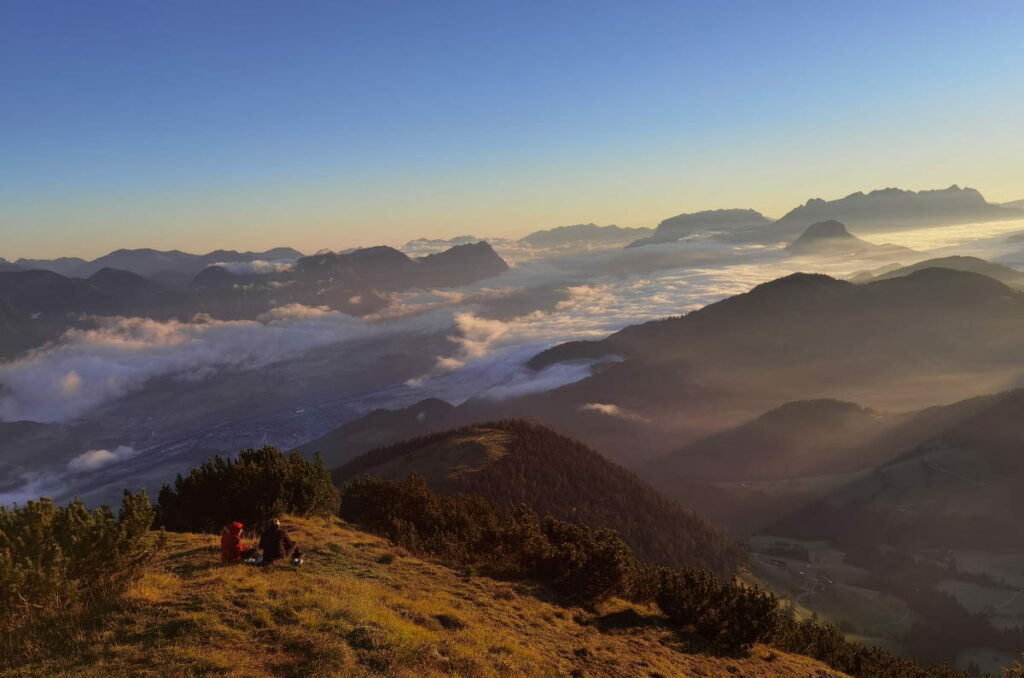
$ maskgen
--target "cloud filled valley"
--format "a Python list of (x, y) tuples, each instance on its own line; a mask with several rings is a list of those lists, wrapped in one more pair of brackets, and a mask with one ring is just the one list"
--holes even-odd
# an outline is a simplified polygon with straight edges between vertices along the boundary
[[(627, 326), (689, 312), (798, 270), (842, 278), (892, 262), (854, 256), (794, 258), (781, 247), (730, 243), (714, 237), (697, 236), (651, 246), (630, 248), (561, 246), (546, 252), (511, 241), (497, 241), (497, 251), (514, 263), (509, 269), (464, 285), (390, 290), (381, 297), (387, 302), (355, 314), (313, 303), (281, 302), (248, 319), (224, 319), (205, 314), (169, 319), (108, 315), (89, 316), (51, 340), (0, 365), (0, 425), (12, 430), (27, 421), (47, 427), (48, 435), (7, 437), (27, 452), (7, 455), (5, 489), (19, 497), (46, 478), (57, 495), (165, 475), (164, 469), (212, 451), (227, 452), (259, 442), (290, 448), (377, 408), (401, 408), (430, 397), (458, 405), (469, 402), (496, 403), (479, 411), (501, 413), (500, 403), (555, 391), (586, 379), (619, 358), (614, 355), (554, 364), (536, 371), (525, 364), (537, 354), (564, 341), (599, 340)], [(961, 252), (994, 259), (1013, 255), (1005, 234), (1020, 230), (1020, 222), (998, 222), (868, 235), (873, 242), (895, 242), (915, 249), (901, 263)], [(570, 408), (584, 425), (603, 430), (598, 421), (657, 428), (650, 412), (613, 400), (583, 400)], [(295, 260), (253, 258), (228, 267), (237, 274), (264, 277), (295, 276)], [(438, 253), (453, 243), (441, 241), (419, 246)]]

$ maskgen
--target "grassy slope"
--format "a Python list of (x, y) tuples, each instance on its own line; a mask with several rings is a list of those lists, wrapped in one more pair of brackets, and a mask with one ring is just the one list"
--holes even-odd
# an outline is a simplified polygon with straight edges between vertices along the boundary
[(529, 586), (468, 575), (406, 555), (379, 538), (348, 528), (341, 521), (286, 520), (286, 524), (309, 555), (300, 571), (283, 564), (267, 572), (248, 566), (220, 566), (215, 536), (171, 533), (161, 558), (132, 590), (126, 607), (106, 620), (102, 641), (86, 654), (73, 653), (24, 668), (18, 676), (275, 676), (539, 676), (639, 677), (708, 676), (841, 676), (818, 662), (759, 646), (746, 658), (719, 658), (687, 653), (681, 641), (649, 610), (614, 601), (592, 610), (562, 605)]

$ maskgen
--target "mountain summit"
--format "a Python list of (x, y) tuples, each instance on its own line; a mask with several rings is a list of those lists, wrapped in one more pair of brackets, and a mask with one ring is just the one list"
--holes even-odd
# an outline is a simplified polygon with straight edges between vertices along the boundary
[(912, 250), (889, 244), (876, 245), (861, 239), (851, 234), (843, 223), (835, 220), (827, 220), (812, 224), (803, 233), (786, 248), (789, 253), (796, 256), (842, 256), (865, 257), (912, 254)]

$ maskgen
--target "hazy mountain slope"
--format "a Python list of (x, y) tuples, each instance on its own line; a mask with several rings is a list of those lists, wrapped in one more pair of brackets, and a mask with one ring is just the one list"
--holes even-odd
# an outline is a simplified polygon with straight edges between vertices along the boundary
[[(617, 377), (648, 365), (687, 365), (696, 372), (729, 374), (740, 367), (767, 372), (781, 372), (835, 382), (845, 378), (886, 377), (885, 371), (914, 372), (937, 360), (963, 367), (1018, 361), (1012, 353), (1022, 345), (1011, 328), (1024, 328), (1024, 297), (995, 280), (975, 274), (943, 269), (927, 269), (908, 276), (861, 286), (817, 274), (795, 274), (760, 285), (749, 291), (682, 316), (630, 326), (599, 342), (570, 342), (541, 353), (528, 363), (536, 370), (561, 361), (616, 355), (627, 359), (606, 369), (601, 375), (614, 373)], [(584, 389), (599, 376), (571, 386)]]
[(753, 209), (720, 209), (682, 214), (663, 220), (657, 227), (651, 236), (634, 241), (628, 247), (636, 247), (652, 244), (674, 242), (684, 237), (695, 235), (717, 235), (754, 230), (767, 226), (771, 221)]
[(946, 549), (965, 548), (1001, 551), (1024, 550), (1024, 529), (1017, 518), (1024, 509), (1024, 461), (1020, 453), (1024, 440), (1024, 392), (1016, 391), (969, 403), (968, 417), (950, 417), (941, 431), (915, 444), (871, 474), (858, 477), (830, 492), (823, 500), (783, 521), (782, 528), (807, 534), (829, 534), (832, 539), (863, 539), (871, 530), (890, 539), (895, 537), (902, 543)]
[(40, 344), (54, 337), (56, 333), (54, 329), (42, 323), (17, 307), (7, 299), (0, 297), (0, 359), (9, 358)]
[(762, 241), (783, 241), (792, 239), (813, 223), (830, 219), (840, 221), (855, 231), (869, 233), (978, 221), (1013, 219), (1024, 219), (1024, 210), (988, 203), (976, 189), (953, 186), (946, 189), (913, 191), (890, 188), (875, 190), (868, 193), (858, 192), (836, 200), (813, 199), (795, 208), (774, 223), (749, 234), (752, 238)]
[(647, 228), (619, 227), (615, 225), (601, 226), (592, 223), (567, 226), (561, 226), (549, 229), (536, 231), (520, 239), (520, 243), (539, 248), (559, 247), (574, 244), (583, 245), (606, 245), (627, 242), (651, 235), (655, 229)]
[(131, 272), (112, 269), (102, 269), (88, 279), (68, 278), (47, 270), (31, 270), (0, 273), (0, 296), (27, 314), (40, 314), (42, 321), (54, 321), (63, 315), (96, 314), (102, 315), (117, 314), (156, 317), (196, 311), (194, 299), (186, 293), (167, 290), (156, 283)]
[(794, 256), (845, 257), (893, 257), (913, 255), (913, 251), (907, 248), (889, 244), (877, 245), (863, 240), (851, 234), (840, 221), (828, 220), (811, 224), (800, 236), (786, 247), (787, 252)]
[(169, 533), (165, 552), (129, 594), (126, 604), (104, 621), (109, 628), (106, 644), (87, 654), (67, 652), (7, 674), (33, 678), (57, 676), (222, 676), (253, 678), (289, 676), (401, 677), (480, 676), (590, 676), (596, 678), (633, 678), (738, 675), (752, 677), (839, 678), (843, 675), (816, 661), (759, 645), (745, 658), (730, 658), (688, 653), (683, 641), (665, 627), (654, 610), (614, 601), (590, 610), (574, 606), (528, 584), (503, 582), (464, 573), (407, 555), (376, 536), (351, 529), (340, 522), (286, 518), (284, 523), (309, 556), (300, 570), (282, 566), (268, 573), (249, 566), (221, 567), (216, 536)]
[(335, 478), (340, 484), (362, 473), (397, 480), (414, 471), (424, 476), (439, 492), (478, 494), (504, 506), (529, 505), (539, 512), (591, 526), (615, 529), (641, 556), (668, 565), (702, 567), (723, 574), (733, 574), (746, 557), (728, 535), (696, 514), (668, 500), (632, 474), (586, 446), (538, 424), (521, 421), (503, 421), (471, 426), (418, 438), (373, 450), (336, 470)]
[(540, 353), (526, 364), (537, 370), (562, 362), (618, 357), (619, 361), (601, 365), (592, 376), (547, 393), (501, 402), (502, 415), (537, 416), (630, 466), (740, 424), (788, 401), (833, 398), (884, 410), (909, 411), (1012, 387), (1024, 374), (1024, 295), (986, 276), (942, 269), (928, 269), (903, 277), (860, 286), (821, 275), (793, 274), (682, 316), (630, 326), (600, 341), (569, 342)]
[(949, 405), (937, 406), (913, 413), (884, 415), (852, 403), (827, 400), (791, 402), (734, 428), (696, 442), (650, 462), (639, 469), (640, 475), (669, 497), (684, 501), (692, 508), (745, 534), (761, 531), (783, 516), (825, 498), (833, 491), (927, 443), (953, 427), (978, 415), (1004, 396), (982, 396)]
[(984, 412), (1005, 396), (996, 395), (978, 397), (949, 405), (932, 407), (918, 412), (900, 414), (882, 413), (852, 403), (826, 399), (788, 403), (737, 427), (699, 441), (651, 462), (642, 469), (644, 477), (661, 479), (660, 488), (670, 487), (672, 477), (684, 482), (707, 481), (767, 481), (856, 472), (891, 462), (907, 451)]
[(20, 266), (13, 264), (5, 259), (0, 258), (0, 271), (12, 271), (23, 270)]
[(375, 410), (297, 448), (308, 456), (320, 451), (329, 467), (340, 466), (375, 447), (401, 441), (406, 439), (455, 427), (463, 423), (456, 408), (448, 403), (438, 399), (426, 399), (408, 407), (394, 410), (382, 409)]
[(15, 306), (27, 313), (43, 313), (92, 312), (110, 303), (109, 297), (94, 286), (85, 281), (68, 278), (46, 270), (26, 270), (0, 273), (0, 299), (5, 299)]
[(854, 282), (863, 283), (906, 276), (917, 271), (929, 268), (942, 268), (976, 273), (998, 280), (1010, 287), (1018, 289), (1024, 288), (1024, 272), (1003, 265), (992, 263), (976, 257), (968, 256), (950, 256), (930, 259), (871, 276), (866, 275), (850, 279)]
[(850, 471), (870, 466), (873, 459), (848, 452), (893, 427), (900, 420), (851, 403), (828, 399), (788, 403), (738, 427), (702, 440), (654, 461), (644, 468), (643, 476), (666, 479), (673, 477), (690, 481), (714, 481), (771, 480)]

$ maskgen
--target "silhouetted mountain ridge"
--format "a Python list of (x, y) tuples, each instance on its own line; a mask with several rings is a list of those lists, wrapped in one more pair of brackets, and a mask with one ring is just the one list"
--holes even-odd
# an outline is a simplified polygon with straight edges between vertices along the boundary
[(519, 242), (533, 247), (557, 247), (572, 244), (592, 245), (611, 244), (634, 240), (652, 234), (655, 229), (634, 227), (622, 227), (615, 225), (599, 226), (593, 223), (554, 227), (550, 229), (536, 231), (520, 239)]
[(930, 268), (941, 268), (976, 273), (999, 281), (1008, 286), (1018, 289), (1024, 288), (1024, 272), (1003, 265), (992, 263), (976, 257), (968, 256), (950, 256), (930, 259), (907, 266), (885, 271), (874, 275), (870, 272), (865, 272), (851, 278), (851, 282), (863, 283), (902, 277), (909, 275), (918, 271)]
[(887, 188), (864, 193), (859, 191), (840, 199), (827, 201), (820, 198), (814, 198), (795, 208), (769, 226), (750, 233), (751, 238), (761, 241), (786, 241), (795, 237), (811, 224), (828, 220), (838, 220), (857, 232), (872, 233), (969, 222), (1011, 219), (1024, 219), (1024, 209), (988, 203), (977, 190), (954, 185), (946, 189), (915, 191)]
[(718, 209), (682, 214), (663, 220), (657, 227), (651, 236), (634, 241), (627, 247), (636, 247), (653, 244), (674, 242), (688, 236), (705, 235), (717, 235), (743, 232), (767, 226), (772, 221), (753, 209)]

